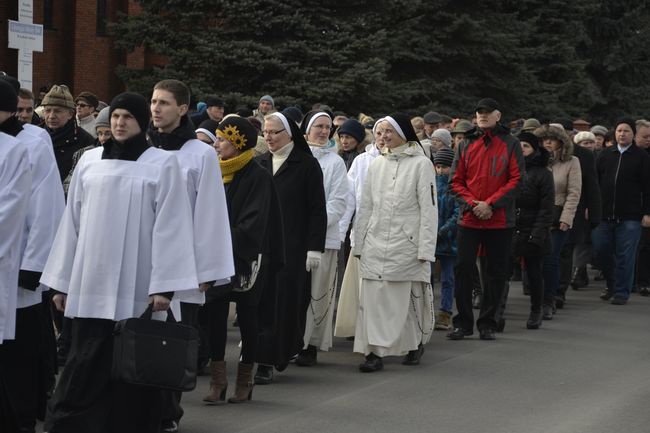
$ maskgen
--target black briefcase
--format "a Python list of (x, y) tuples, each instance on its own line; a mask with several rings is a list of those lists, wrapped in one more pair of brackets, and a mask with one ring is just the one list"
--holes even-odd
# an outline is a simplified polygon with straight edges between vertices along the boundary
[(114, 381), (149, 387), (179, 391), (192, 391), (196, 386), (199, 339), (198, 331), (192, 327), (176, 322), (169, 309), (167, 321), (151, 320), (151, 304), (141, 317), (122, 320), (116, 323), (114, 331), (114, 344), (111, 376)]

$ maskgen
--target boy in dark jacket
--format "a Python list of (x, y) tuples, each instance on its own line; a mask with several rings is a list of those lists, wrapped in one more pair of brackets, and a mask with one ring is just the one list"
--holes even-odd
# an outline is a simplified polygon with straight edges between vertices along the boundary
[(441, 300), (440, 307), (435, 320), (435, 330), (449, 330), (451, 326), (451, 319), (455, 284), (454, 269), (457, 251), (456, 246), (457, 221), (460, 208), (454, 198), (449, 195), (448, 190), (449, 175), (454, 156), (454, 152), (450, 148), (444, 147), (437, 151), (434, 161), (436, 173), (436, 178), (438, 213), (438, 233), (435, 256), (441, 267)]

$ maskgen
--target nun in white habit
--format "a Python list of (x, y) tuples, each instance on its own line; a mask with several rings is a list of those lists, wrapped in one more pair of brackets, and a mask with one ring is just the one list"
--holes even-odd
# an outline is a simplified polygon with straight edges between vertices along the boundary
[(386, 356), (406, 355), (402, 363), (406, 365), (417, 365), (433, 330), (433, 296), (430, 281), (430, 263), (435, 260), (437, 221), (435, 178), (433, 165), (425, 155), (407, 116), (399, 112), (386, 117), (382, 127), (385, 146), (381, 154), (370, 165), (355, 226), (355, 238), (354, 255), (360, 256), (360, 275), (362, 279), (360, 289), (359, 307), (356, 324), (354, 351), (365, 354), (365, 362), (359, 365), (361, 372), (374, 372), (383, 368), (382, 358)]

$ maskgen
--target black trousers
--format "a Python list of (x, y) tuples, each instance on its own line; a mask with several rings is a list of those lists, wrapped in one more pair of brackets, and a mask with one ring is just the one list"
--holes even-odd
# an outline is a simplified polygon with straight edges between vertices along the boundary
[(638, 247), (638, 254), (636, 263), (637, 279), (636, 277), (637, 284), (637, 288), (650, 287), (650, 228), (642, 228), (641, 237)]
[(111, 376), (114, 320), (78, 318), (72, 320), (71, 335), (71, 347), (67, 362), (62, 372), (53, 397), (49, 405), (44, 430), (53, 433), (159, 433), (161, 418), (161, 390), (113, 382)]
[(497, 314), (502, 300), (502, 296), (509, 270), (510, 248), (513, 229), (475, 229), (463, 227), (458, 227), (457, 248), (458, 252), (455, 272), (456, 280), (455, 296), (458, 313), (453, 319), (454, 326), (467, 331), (473, 330), (474, 324), (474, 318), (472, 306), (472, 292), (477, 253), (479, 245), (483, 245), (486, 252), (486, 271), (481, 310), (476, 324), (478, 329), (490, 329), (495, 330), (497, 326)]
[[(161, 390), (162, 408), (162, 421), (179, 421), (182, 417), (184, 413), (181, 404), (182, 392), (177, 391)], [(185, 303), (181, 302), (181, 323), (191, 326), (198, 329), (198, 314), (200, 306), (197, 304)]]
[[(209, 325), (210, 359), (217, 361), (225, 360), (225, 349), (227, 337), (227, 323), (230, 302), (226, 300), (211, 301), (205, 305), (210, 320)], [(255, 362), (258, 333), (258, 305), (246, 305), (240, 302), (236, 303), (237, 315), (242, 341), (241, 355), (240, 358), (242, 363), (251, 364)]]
[(5, 384), (21, 428), (30, 431), (34, 429), (36, 423), (39, 392), (39, 373), (42, 329), (43, 321), (43, 304), (41, 303), (28, 307), (16, 309), (16, 330), (15, 339), (6, 341), (0, 346), (0, 361), (6, 373), (5, 378)]
[(576, 244), (567, 241), (561, 250), (559, 263), (560, 269), (560, 277), (558, 289), (556, 296), (565, 299), (567, 290), (570, 283), (573, 271), (573, 254)]

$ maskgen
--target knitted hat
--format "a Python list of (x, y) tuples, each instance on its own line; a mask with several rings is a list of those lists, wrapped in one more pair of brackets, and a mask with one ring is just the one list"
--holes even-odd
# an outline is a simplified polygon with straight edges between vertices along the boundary
[(473, 127), (472, 123), (468, 120), (464, 119), (459, 119), (456, 123), (451, 133), (452, 137), (455, 134), (461, 133), (465, 133), (472, 129)]
[(532, 132), (533, 131), (541, 126), (541, 124), (538, 119), (532, 118), (530, 118), (525, 120), (522, 129), (522, 131)]
[(451, 133), (446, 129), (442, 128), (440, 129), (436, 129), (433, 133), (431, 138), (437, 138), (441, 140), (445, 146), (450, 147), (451, 147), (452, 138)]
[(439, 113), (431, 111), (424, 114), (423, 119), (424, 123), (429, 124), (436, 124), (442, 122), (442, 118)]
[(526, 131), (522, 131), (517, 137), (518, 138), (520, 142), (526, 142), (530, 144), (535, 150), (539, 150), (540, 146), (538, 137), (534, 134), (530, 132)]
[(397, 112), (385, 117), (386, 122), (387, 121), (395, 128), (398, 135), (408, 142), (413, 141), (419, 143), (419, 140), (414, 130), (410, 121), (410, 116), (406, 115), (407, 114)]
[(454, 157), (454, 152), (451, 148), (447, 147), (443, 147), (436, 152), (434, 158), (434, 164), (439, 165), (446, 167), (451, 167), (453, 163)]
[(575, 135), (573, 139), (574, 143), (578, 144), (582, 141), (588, 140), (595, 141), (596, 139), (595, 135), (591, 132), (587, 131), (581, 131)]
[(498, 110), (499, 110), (499, 105), (497, 101), (491, 98), (484, 98), (479, 101), (476, 106), (474, 111), (478, 111), (482, 109), (491, 111)]
[(221, 107), (225, 107), (225, 104), (223, 100), (216, 96), (209, 96), (205, 98), (205, 103), (207, 107), (213, 107), (211, 106)]
[(618, 119), (615, 125), (615, 129), (621, 124), (627, 124), (632, 130), (633, 134), (636, 134), (636, 122), (630, 117), (625, 116)]
[(149, 124), (150, 116), (150, 109), (149, 105), (143, 96), (139, 94), (130, 92), (125, 92), (116, 96), (111, 102), (109, 109), (109, 118), (111, 117), (114, 110), (117, 109), (125, 109), (134, 116), (142, 132), (146, 132)]
[(597, 135), (606, 136), (608, 131), (607, 128), (601, 125), (595, 125), (589, 130), (595, 135)]
[(197, 133), (201, 132), (208, 136), (212, 140), (213, 144), (216, 140), (215, 134), (218, 127), (219, 123), (211, 119), (207, 119), (200, 123), (198, 127), (195, 132)]
[(53, 85), (49, 92), (46, 94), (41, 103), (42, 106), (58, 106), (75, 110), (75, 104), (72, 96), (67, 86), (63, 85)]
[(0, 80), (0, 111), (14, 113), (17, 111), (17, 94), (12, 85), (6, 80)]
[(249, 149), (253, 149), (257, 143), (257, 130), (247, 119), (236, 116), (232, 116), (222, 121), (218, 126), (216, 131), (216, 135), (228, 141), (239, 151), (243, 152)]
[(76, 103), (81, 100), (83, 102), (93, 107), (93, 109), (97, 108), (98, 104), (99, 104), (99, 100), (97, 96), (90, 92), (81, 92), (74, 100), (75, 104)]
[(354, 119), (348, 119), (339, 127), (337, 131), (338, 135), (345, 134), (351, 136), (359, 143), (363, 142), (365, 138), (365, 129), (363, 125), (358, 121)]
[(99, 113), (96, 118), (95, 128), (100, 127), (109, 127), (110, 129), (110, 119), (109, 115), (110, 107), (104, 107)]
[(297, 107), (293, 106), (284, 109), (282, 112), (284, 115), (298, 124), (300, 124), (302, 120), (303, 116), (303, 114), (301, 110)]
[(269, 101), (274, 108), (274, 105), (275, 107), (273, 98), (269, 95), (265, 95), (261, 97), (259, 101), (260, 102), (264, 100)]

